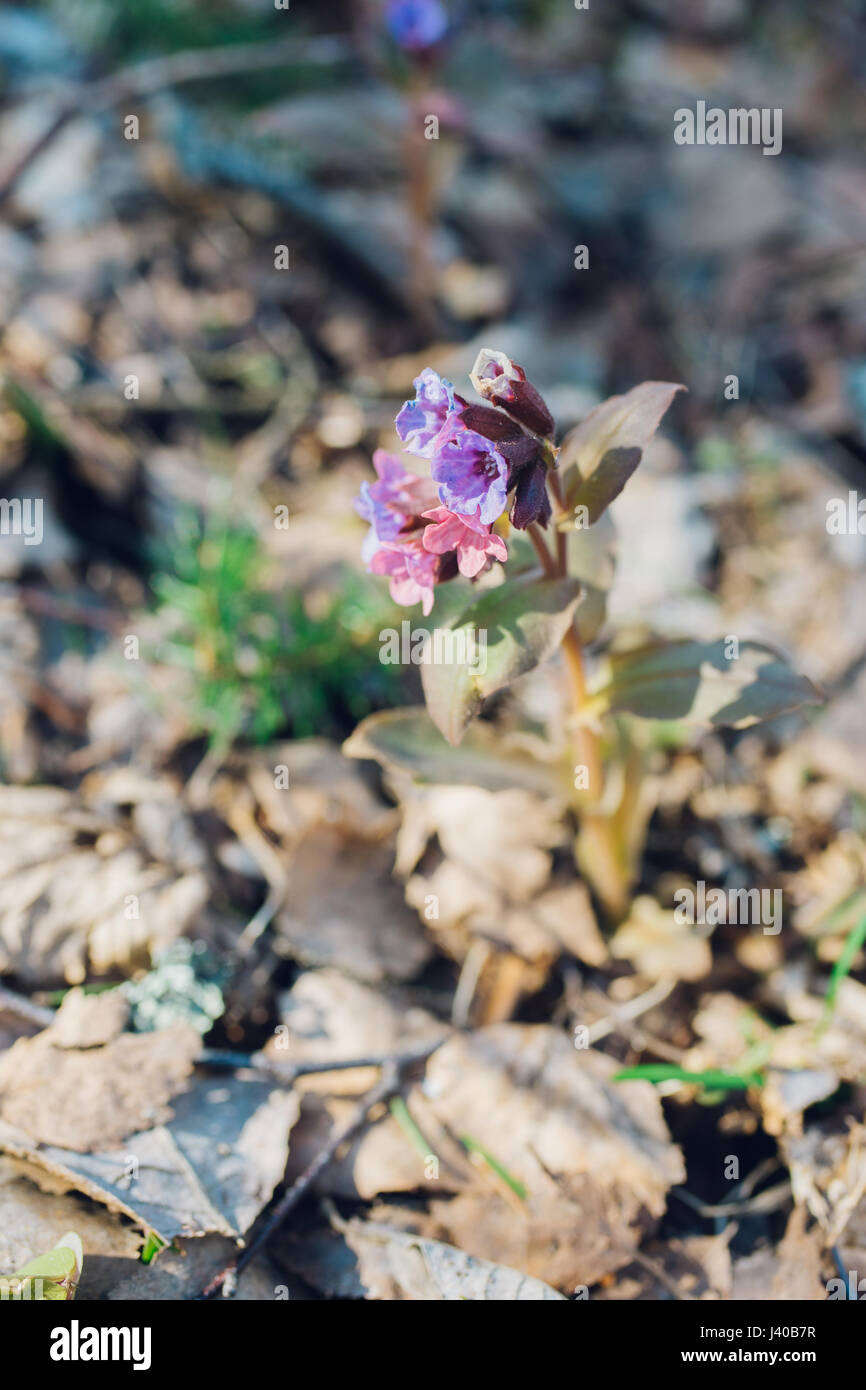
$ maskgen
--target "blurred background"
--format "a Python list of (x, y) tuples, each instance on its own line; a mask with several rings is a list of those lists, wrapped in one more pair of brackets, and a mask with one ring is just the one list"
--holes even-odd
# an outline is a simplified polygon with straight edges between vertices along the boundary
[[(689, 388), (654, 459), (663, 480), (622, 500), (620, 521), (636, 532), (613, 608), (687, 627), (720, 598), (748, 607), (759, 584), (770, 591), (751, 625), (802, 648), (812, 676), (839, 676), (866, 632), (862, 606), (845, 601), (852, 546), (836, 545), (828, 561), (843, 567), (841, 589), (812, 553), (825, 548), (821, 489), (857, 486), (866, 452), (863, 133), (866, 44), (859, 5), (701, 0), (670, 8), (653, 0), (576, 10), (567, 0), (450, 4), (440, 41), (419, 50), (381, 3), (272, 6), (261, 0), (143, 0), (133, 7), (77, 0), (5, 7), (0, 15), (2, 218), (0, 229), (0, 470), (6, 497), (44, 496), (44, 542), (37, 548), (5, 535), (0, 552), (4, 664), (0, 743), (5, 775), (23, 781), (82, 765), (82, 743), (174, 746), (179, 739), (346, 733), (363, 712), (404, 698), (399, 679), (368, 658), (385, 600), (358, 572), (358, 525), (348, 505), (376, 444), (393, 444), (392, 415), (424, 363), (459, 379), (482, 343), (502, 348), (529, 368), (565, 430), (602, 396), (649, 377), (683, 381)], [(783, 154), (766, 158), (759, 147), (686, 147), (673, 142), (673, 111), (702, 99), (716, 106), (783, 107)], [(140, 712), (143, 692), (101, 658), (134, 611), (149, 653), (146, 707), (163, 695), (158, 731)], [(770, 487), (795, 508), (754, 522), (778, 527), (776, 557), (755, 563), (737, 491)], [(276, 530), (271, 509), (287, 505), (292, 525)], [(829, 608), (814, 622), (815, 600), (825, 581)], [(739, 400), (724, 398), (728, 375), (737, 375)]]
[[(377, 447), (395, 448), (394, 414), (428, 364), (464, 390), (479, 347), (507, 351), (545, 394), (562, 434), (606, 396), (653, 378), (686, 384), (612, 515), (622, 543), (608, 614), (631, 629), (710, 638), (731, 633), (773, 642), (827, 694), (817, 717), (733, 735), (657, 732), (647, 851), (639, 891), (664, 899), (676, 873), (733, 883), (784, 883), (797, 942), (747, 934), (687, 972), (669, 1011), (650, 1016), (655, 1035), (610, 1039), (616, 1055), (682, 1057), (698, 1035), (694, 981), (710, 972), (724, 1017), (704, 1065), (727, 1065), (742, 1041), (730, 1002), (755, 999), (771, 1018), (800, 1018), (805, 974), (839, 959), (848, 925), (834, 910), (866, 902), (866, 619), (863, 534), (830, 534), (827, 505), (863, 487), (866, 458), (866, 29), (860, 0), (618, 0), (478, 0), (413, 6), (269, 0), (49, 0), (0, 8), (0, 496), (43, 503), (40, 544), (4, 525), (0, 540), (0, 973), (43, 1004), (69, 983), (127, 977), (193, 935), (216, 951), (181, 977), (146, 975), (136, 1027), (184, 1014), (231, 1046), (258, 1046), (291, 1011), (278, 989), (325, 990), (323, 965), (376, 989), (413, 980), (412, 1004), (482, 1023), (509, 1016), (518, 998), (523, 1021), (605, 1020), (612, 999), (642, 985), (608, 957), (591, 915), (568, 909), (568, 944), (517, 924), (497, 947), (511, 972), (506, 1004), (474, 1001), (478, 941), (515, 916), (495, 894), (477, 922), (433, 936), (392, 876), (398, 821), (418, 809), (338, 750), (365, 714), (420, 699), (416, 669), (379, 663), (380, 631), (406, 618), (360, 561), (364, 528), (351, 506)], [(721, 1161), (737, 1131), (747, 1160), (764, 1163), (777, 1149), (744, 1107), (670, 1106), (669, 1119), (704, 1198), (722, 1200)], [(783, 148), (677, 145), (673, 113), (697, 105), (782, 109)], [(334, 1057), (394, 1046), (404, 1013), (368, 1036), (360, 996), (333, 985)], [(537, 810), (519, 820), (531, 866), (578, 892), (570, 851)], [(496, 717), (555, 721), (553, 664), (497, 705)], [(493, 853), (505, 831), (469, 798), (459, 824), (473, 853)], [(777, 1208), (745, 1225), (745, 1248), (780, 1231)], [(415, 854), (446, 833), (452, 812), (432, 809)], [(507, 881), (514, 857), (508, 837), (491, 873)], [(140, 924), (123, 917), (128, 895), (143, 900)], [(699, 1219), (675, 1210), (673, 1232)]]
[[(0, 756), (6, 777), (24, 781), (86, 767), (88, 743), (107, 753), (175, 749), (182, 741), (346, 733), (364, 712), (407, 698), (406, 681), (370, 657), (388, 602), (359, 572), (359, 524), (348, 506), (376, 445), (393, 445), (392, 416), (425, 363), (458, 380), (482, 344), (504, 349), (529, 369), (565, 430), (601, 397), (651, 377), (689, 386), (647, 468), (617, 508), (629, 538), (612, 611), (684, 630), (716, 626), (712, 604), (748, 617), (751, 630), (801, 649), (810, 675), (837, 679), (863, 651), (866, 617), (851, 592), (858, 540), (827, 545), (824, 496), (858, 485), (866, 452), (863, 135), (866, 46), (860, 5), (691, 0), (675, 9), (649, 0), (578, 10), (565, 0), (445, 4), (436, 44), (418, 49), (382, 3), (296, 3), (287, 11), (257, 0), (43, 3), (0, 13), (2, 200), (0, 235), (0, 472), (6, 497), (44, 497), (44, 542), (35, 548), (8, 534), (0, 547), (3, 685), (0, 697)], [(673, 111), (702, 99), (710, 105), (784, 108), (783, 152), (675, 144)], [(115, 660), (132, 613), (148, 666)], [(276, 529), (273, 507), (288, 507), (292, 524)], [(732, 373), (739, 399), (724, 397)]]

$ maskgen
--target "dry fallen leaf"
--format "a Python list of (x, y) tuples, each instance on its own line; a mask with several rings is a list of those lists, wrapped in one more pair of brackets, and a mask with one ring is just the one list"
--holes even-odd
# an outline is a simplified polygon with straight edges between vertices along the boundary
[(627, 1262), (649, 1225), (663, 1214), (667, 1189), (684, 1178), (682, 1155), (669, 1138), (657, 1094), (647, 1082), (612, 1083), (617, 1064), (599, 1052), (575, 1049), (565, 1035), (550, 1027), (501, 1024), (447, 1041), (430, 1059), (421, 1089), (437, 1119), (451, 1135), (468, 1136), (526, 1191), (526, 1201), (511, 1202), (514, 1193), (501, 1185), (492, 1195), (475, 1190), (435, 1203), (435, 1214), (445, 1236), (469, 1253), (513, 1266), (562, 1288), (591, 1283)]
[(789, 1168), (795, 1201), (805, 1206), (821, 1227), (828, 1247), (841, 1242), (848, 1246), (866, 1247), (866, 1126), (851, 1122), (846, 1132), (828, 1131), (816, 1126), (802, 1134), (784, 1135), (780, 1142), (781, 1151)]
[(174, 1102), (174, 1117), (167, 1123), (128, 1136), (122, 1147), (89, 1154), (34, 1141), (29, 1135), (0, 1120), (0, 1150), (24, 1162), (43, 1181), (50, 1180), (62, 1190), (77, 1190), (134, 1222), (144, 1232), (153, 1231), (169, 1244), (177, 1235), (201, 1236), (213, 1233), (236, 1239), (243, 1236), (272, 1194), (285, 1169), (289, 1135), (298, 1113), (299, 1097), (264, 1080), (231, 1078), (225, 1081), (198, 1080)]
[(142, 1234), (98, 1206), (92, 1206), (78, 1196), (41, 1190), (25, 1167), (6, 1157), (0, 1157), (0, 1275), (10, 1274), (53, 1246), (66, 1230), (75, 1229), (81, 1237), (88, 1259), (137, 1260)]
[(180, 1024), (146, 1034), (123, 1033), (124, 1014), (111, 994), (86, 999), (77, 989), (69, 994), (51, 1026), (31, 1038), (20, 1038), (0, 1058), (0, 1120), (26, 1132), (34, 1142), (92, 1152), (119, 1144), (131, 1134), (166, 1120), (171, 1113), (167, 1103), (186, 1084), (202, 1042), (196, 1029)]
[(768, 1301), (825, 1301), (827, 1296), (826, 1286), (821, 1276), (821, 1254), (824, 1242), (819, 1228), (806, 1229), (807, 1214), (802, 1207), (795, 1207), (789, 1219), (785, 1235), (777, 1248), (759, 1251), (734, 1261), (731, 1300), (739, 1302)]
[[(612, 1083), (617, 1064), (598, 1052), (576, 1050), (565, 1035), (550, 1027), (502, 1024), (450, 1038), (429, 1059), (424, 1080), (411, 1087), (405, 1102), (415, 1130), (414, 1141), (393, 1113), (374, 1123), (322, 1177), (319, 1190), (368, 1198), (384, 1193), (424, 1190), (430, 1202), (422, 1234), (451, 1243), (474, 1257), (509, 1266), (563, 1289), (593, 1282), (627, 1262), (646, 1231), (663, 1214), (667, 1189), (685, 1176), (680, 1151), (669, 1139), (656, 1092), (645, 1082)], [(296, 1149), (294, 1143), (289, 1172), (299, 1169), (350, 1111), (352, 1102), (339, 1099), (339, 1078), (332, 1077), (332, 1096), (306, 1096)], [(471, 1141), (473, 1159), (459, 1140)], [(426, 1155), (416, 1143), (420, 1134)]]
[[(381, 1055), (394, 1055), (447, 1035), (447, 1026), (397, 994), (391, 995), (381, 987), (371, 988), (330, 967), (302, 973), (291, 989), (279, 998), (281, 1024), (265, 1049), (265, 1054), (275, 1062), (346, 1060)], [(339, 1092), (343, 1095), (365, 1092), (373, 1085), (377, 1075), (368, 1067), (338, 1073), (325, 1073), (299, 1077), (297, 1088)]]
[(205, 873), (158, 862), (131, 830), (78, 796), (58, 788), (0, 787), (0, 973), (14, 972), (27, 986), (82, 982), (90, 971), (102, 973), (146, 964), (151, 953), (171, 943), (197, 922), (210, 895)]
[(392, 878), (393, 850), (389, 843), (373, 844), (359, 836), (348, 836), (332, 826), (323, 825), (308, 832), (296, 847), (291, 866), (287, 905), (276, 915), (275, 925), (278, 949), (308, 965), (335, 965), (363, 981), (376, 982), (389, 978), (405, 981), (417, 974), (431, 955), (431, 947), (416, 918), (405, 905), (400, 887)]
[[(588, 892), (582, 882), (549, 885), (553, 849), (563, 841), (560, 809), (529, 791), (516, 789), (495, 792), (464, 786), (401, 787), (403, 819), (398, 837), (396, 873), (408, 877), (406, 896), (442, 948), (462, 963), (477, 937), (537, 968), (522, 973), (518, 988), (538, 988), (558, 955), (565, 951), (597, 967), (607, 958), (606, 948), (597, 926)], [(496, 993), (496, 982), (479, 983), (480, 993)], [(504, 989), (506, 1011), (514, 992)], [(424, 860), (421, 871), (411, 873)]]
[(346, 1224), (344, 1231), (346, 1242), (358, 1258), (360, 1280), (367, 1290), (366, 1297), (373, 1300), (470, 1301), (523, 1301), (562, 1300), (562, 1295), (546, 1284), (513, 1270), (472, 1256), (450, 1245), (413, 1236), (380, 1224), (355, 1220)]
[(674, 912), (663, 908), (650, 896), (641, 896), (634, 900), (628, 918), (618, 929), (610, 944), (611, 953), (615, 958), (628, 960), (639, 973), (653, 980), (665, 978), (696, 981), (710, 972), (712, 956), (709, 944), (696, 927), (677, 921)]

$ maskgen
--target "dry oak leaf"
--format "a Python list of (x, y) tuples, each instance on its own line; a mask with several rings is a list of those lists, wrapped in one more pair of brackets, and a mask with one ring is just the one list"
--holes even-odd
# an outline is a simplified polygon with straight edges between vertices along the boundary
[(0, 1058), (0, 1119), (42, 1143), (89, 1153), (121, 1142), (131, 1134), (165, 1121), (171, 1113), (167, 1102), (185, 1086), (202, 1043), (196, 1030), (180, 1023), (149, 1034), (121, 1033), (123, 1020), (110, 994), (81, 1003), (81, 991), (72, 990), (58, 1013), (56, 1022), (32, 1038), (20, 1038)]

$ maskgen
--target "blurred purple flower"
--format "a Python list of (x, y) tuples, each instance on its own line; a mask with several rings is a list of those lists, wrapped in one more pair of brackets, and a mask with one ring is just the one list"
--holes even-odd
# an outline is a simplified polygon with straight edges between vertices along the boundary
[(505, 459), (493, 443), (480, 434), (464, 426), (458, 415), (452, 414), (435, 438), (435, 451), (431, 464), (431, 473), (439, 488), (440, 500), (448, 510), (466, 516), (476, 516), (480, 522), (489, 525), (501, 515), (506, 506), (508, 466)]
[(448, 15), (439, 0), (388, 0), (385, 9), (385, 21), (391, 36), (406, 50), (416, 52), (433, 46), (444, 38), (448, 28)]
[(462, 412), (463, 403), (456, 399), (452, 383), (441, 377), (431, 368), (425, 368), (414, 382), (416, 393), (415, 399), (406, 402), (398, 414), (395, 422), (397, 433), (409, 452), (420, 457), (431, 458), (435, 450), (437, 438), (449, 416)]

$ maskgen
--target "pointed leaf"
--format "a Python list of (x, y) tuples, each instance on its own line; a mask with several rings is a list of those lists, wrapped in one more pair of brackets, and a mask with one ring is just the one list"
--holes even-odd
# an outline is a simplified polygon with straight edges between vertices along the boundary
[[(614, 396), (594, 408), (564, 439), (560, 450), (558, 466), (562, 475), (571, 468), (571, 475), (565, 479), (566, 502), (570, 510), (577, 504), (577, 495), (582, 487), (605, 462), (606, 456), (615, 453), (610, 466), (621, 479), (604, 506), (620, 491), (640, 460), (631, 455), (631, 468), (623, 477), (628, 461), (620, 451), (643, 450), (651, 439), (675, 395), (685, 387), (674, 383), (649, 381), (641, 384), (621, 396)], [(605, 492), (601, 485), (595, 500), (598, 506)]]
[(522, 752), (509, 748), (501, 736), (486, 724), (477, 723), (468, 730), (458, 752), (442, 736), (423, 707), (414, 707), (376, 713), (363, 721), (342, 747), (348, 756), (375, 760), (387, 770), (398, 769), (420, 781), (448, 785), (471, 785), (494, 791), (518, 787), (549, 797), (566, 799), (571, 786), (569, 769), (556, 764), (544, 764)]
[(520, 1271), (473, 1256), (451, 1245), (417, 1236), (380, 1224), (354, 1219), (344, 1226), (344, 1237), (358, 1259), (360, 1278), (368, 1289), (368, 1297), (376, 1299), (402, 1299), (420, 1301), (565, 1301), (562, 1294), (544, 1282)]
[(576, 516), (578, 507), (586, 508), (585, 525), (592, 526), (599, 520), (610, 504), (619, 494), (638, 466), (642, 457), (642, 449), (636, 446), (611, 448), (605, 453), (595, 471), (587, 479), (581, 479), (579, 486), (570, 498), (571, 513)]
[(731, 639), (721, 639), (710, 644), (692, 641), (660, 642), (611, 657), (609, 681), (592, 697), (592, 709), (597, 712), (623, 712), (652, 719), (678, 719), (721, 726), (745, 727), (806, 704), (820, 704), (823, 698), (809, 680), (793, 670), (777, 652), (762, 644), (750, 641), (739, 644), (738, 655), (726, 655)]
[(83, 1265), (83, 1251), (80, 1238), (73, 1232), (67, 1232), (54, 1248), (30, 1261), (13, 1275), (0, 1280), (0, 1298), (42, 1301), (67, 1301), (74, 1298)]
[(480, 710), (485, 699), (552, 656), (571, 622), (580, 592), (579, 582), (571, 578), (540, 579), (530, 575), (516, 578), (484, 594), (444, 632), (453, 635), (452, 644), (442, 641), (441, 659), (432, 659), (422, 667), (422, 682), (430, 717), (451, 745), (459, 744), (467, 726)]

